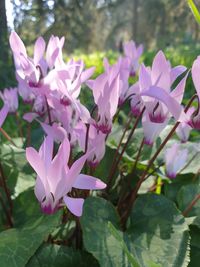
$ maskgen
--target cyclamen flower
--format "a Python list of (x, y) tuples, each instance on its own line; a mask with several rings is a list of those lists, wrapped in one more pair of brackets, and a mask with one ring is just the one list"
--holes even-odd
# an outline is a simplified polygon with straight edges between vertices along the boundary
[(183, 97), (184, 91), (187, 75), (181, 80), (173, 91), (171, 91), (172, 86), (177, 77), (181, 75), (186, 69), (184, 66), (178, 66), (174, 68), (171, 68), (170, 63), (166, 59), (163, 52), (159, 51), (153, 61), (152, 68), (146, 67), (142, 64), (140, 69), (139, 76), (139, 81), (138, 85), (134, 89), (135, 93), (131, 99), (137, 99), (131, 102), (132, 106), (132, 110), (140, 110), (141, 106), (145, 106), (148, 113), (151, 121), (157, 123), (161, 123), (165, 121), (168, 117), (172, 115), (176, 120), (181, 120), (185, 119), (182, 106), (180, 105)]
[(142, 124), (144, 135), (144, 143), (147, 145), (152, 146), (154, 142), (162, 131), (167, 125), (169, 121), (169, 119), (167, 119), (162, 123), (157, 123), (151, 122), (147, 113), (145, 112), (142, 119)]
[(60, 38), (52, 36), (50, 39), (46, 49), (46, 58), (44, 58), (45, 49), (46, 45), (44, 40), (41, 36), (37, 39), (34, 47), (34, 57), (32, 58), (28, 57), (25, 46), (19, 36), (13, 31), (10, 36), (10, 45), (13, 53), (16, 69), (16, 77), (19, 82), (19, 90), (21, 95), (25, 101), (30, 101), (32, 98), (31, 94), (46, 94), (49, 90), (49, 82), (52, 78), (48, 76), (53, 76), (53, 72), (48, 74), (48, 70), (50, 70), (57, 64), (55, 63), (61, 61), (60, 57), (62, 56), (61, 50), (64, 44), (64, 38), (58, 39)]
[(53, 140), (51, 136), (47, 136), (44, 141), (38, 152), (32, 147), (26, 148), (26, 157), (28, 161), (37, 174), (35, 189), (35, 194), (37, 198), (40, 203), (42, 211), (47, 214), (53, 214), (61, 207), (65, 204), (72, 213), (77, 216), (81, 216), (83, 207), (84, 199), (80, 198), (74, 198), (69, 195), (72, 189), (72, 188), (85, 189), (89, 190), (94, 189), (103, 189), (107, 186), (103, 182), (96, 178), (86, 175), (80, 173), (89, 154), (85, 154), (73, 163), (71, 167), (68, 166), (67, 163), (69, 159), (70, 151), (70, 144), (67, 138), (62, 142), (57, 153), (53, 159)]
[(1, 92), (0, 91), (0, 96), (4, 102), (4, 104), (8, 106), (9, 108), (9, 112), (11, 113), (15, 113), (17, 111), (18, 107), (18, 95), (17, 88), (11, 88), (9, 89), (4, 89), (3, 93)]
[(175, 178), (177, 174), (185, 165), (187, 160), (188, 154), (188, 153), (187, 149), (185, 149), (181, 150), (179, 144), (175, 143), (171, 148), (166, 149), (165, 156), (166, 171), (166, 175), (170, 178)]
[(87, 84), (92, 90), (94, 98), (95, 104), (97, 105), (98, 109), (98, 117), (96, 122), (94, 122), (94, 126), (103, 133), (106, 134), (110, 133), (112, 128), (112, 120), (117, 110), (119, 100), (120, 88), (119, 66), (120, 65), (116, 64), (112, 66), (111, 65), (108, 69), (107, 67), (105, 72), (96, 78), (96, 80), (91, 80), (87, 82)]
[(84, 152), (85, 148), (85, 144), (86, 140), (88, 143), (88, 150), (93, 152), (88, 155), (87, 162), (90, 166), (95, 168), (99, 164), (105, 153), (105, 142), (106, 134), (104, 134), (100, 131), (99, 131), (92, 125), (88, 125), (89, 129), (88, 140), (87, 140), (86, 139), (87, 129), (84, 123), (79, 122), (74, 130), (76, 134), (78, 141), (79, 145)]
[(143, 52), (143, 45), (140, 45), (137, 47), (134, 41), (130, 41), (126, 43), (125, 42), (123, 49), (124, 47), (124, 54), (129, 61), (129, 68), (130, 76), (135, 76), (135, 75), (139, 68), (139, 59), (141, 56)]
[[(177, 128), (176, 131), (177, 136), (178, 136), (182, 143), (188, 142), (187, 141), (188, 139), (191, 131), (192, 129), (192, 127), (186, 122), (181, 122)], [(194, 112), (195, 111), (194, 107), (191, 107), (186, 114), (189, 116), (191, 116)]]

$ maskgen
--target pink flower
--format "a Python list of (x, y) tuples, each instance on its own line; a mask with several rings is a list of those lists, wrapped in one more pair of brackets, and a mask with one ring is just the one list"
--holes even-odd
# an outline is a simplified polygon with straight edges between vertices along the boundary
[[(38, 95), (45, 94), (50, 90), (49, 86), (49, 82), (53, 73), (49, 72), (56, 64), (59, 66), (60, 63), (57, 63), (63, 61), (59, 58), (63, 56), (61, 50), (64, 44), (64, 38), (58, 39), (60, 38), (52, 36), (50, 39), (46, 49), (46, 45), (44, 40), (41, 36), (36, 40), (34, 48), (34, 54), (33, 58), (28, 57), (25, 46), (19, 36), (13, 31), (10, 36), (10, 45), (12, 50), (16, 68), (16, 77), (19, 82), (20, 94), (23, 97), (24, 101), (29, 101), (33, 98), (31, 94), (33, 93)], [(44, 56), (46, 50), (46, 59)]]
[[(89, 126), (88, 143), (88, 150), (92, 152), (88, 155), (87, 161), (90, 166), (95, 167), (99, 164), (103, 157), (105, 153), (105, 142), (106, 134), (104, 134), (100, 131), (99, 131), (92, 125)], [(74, 130), (76, 134), (78, 141), (80, 148), (81, 146), (82, 151), (85, 151), (85, 149), (86, 135), (87, 129), (84, 123), (79, 122)]]
[(153, 61), (152, 68), (146, 67), (142, 64), (140, 69), (139, 76), (139, 87), (136, 87), (135, 91), (136, 91), (132, 98), (134, 99), (139, 96), (138, 102), (133, 100), (132, 105), (132, 110), (140, 110), (142, 106), (145, 106), (148, 113), (151, 121), (157, 123), (161, 123), (165, 121), (167, 117), (172, 116), (177, 120), (185, 120), (186, 118), (184, 115), (183, 109), (180, 104), (182, 100), (186, 81), (187, 75), (181, 80), (173, 91), (171, 91), (172, 86), (177, 77), (187, 69), (183, 66), (178, 66), (174, 68), (171, 68), (170, 63), (166, 59), (163, 52), (159, 51)]
[(112, 126), (112, 120), (117, 110), (119, 100), (120, 88), (120, 81), (119, 66), (120, 65), (116, 64), (114, 65), (106, 68), (106, 71), (102, 74), (95, 79), (97, 80), (88, 81), (87, 85), (91, 88), (93, 93), (95, 104), (97, 105), (98, 109), (98, 116), (97, 120), (94, 124), (95, 127), (103, 133), (106, 134), (111, 132)]
[(144, 141), (146, 145), (152, 146), (154, 142), (162, 131), (167, 125), (169, 121), (169, 119), (167, 119), (162, 123), (157, 123), (151, 122), (147, 113), (144, 113), (142, 120), (142, 124), (144, 135)]
[(183, 168), (186, 163), (188, 155), (188, 153), (187, 149), (180, 149), (180, 145), (176, 143), (177, 144), (173, 144), (171, 148), (166, 149), (165, 156), (166, 171), (166, 175), (170, 178), (175, 178), (178, 172)]
[[(186, 122), (181, 122), (177, 128), (176, 131), (177, 136), (178, 136), (182, 143), (188, 142), (187, 141), (188, 139), (191, 131), (192, 129), (192, 127)], [(194, 112), (194, 107), (191, 107), (186, 114), (190, 117)]]
[(8, 106), (9, 108), (9, 112), (11, 113), (15, 113), (17, 111), (18, 107), (18, 95), (17, 88), (12, 88), (8, 89), (4, 89), (3, 93), (0, 92), (0, 96), (4, 102), (4, 104)]
[(26, 157), (28, 161), (37, 174), (35, 189), (35, 194), (39, 202), (40, 202), (41, 208), (44, 213), (51, 214), (57, 211), (64, 203), (72, 213), (77, 216), (81, 216), (83, 207), (84, 199), (80, 198), (74, 198), (68, 195), (71, 192), (72, 188), (85, 189), (89, 190), (92, 189), (103, 189), (107, 186), (103, 182), (96, 178), (86, 175), (80, 173), (87, 158), (88, 154), (84, 155), (74, 162), (70, 168), (67, 164), (69, 159), (70, 151), (70, 143), (66, 137), (59, 147), (57, 154), (53, 158), (53, 140), (51, 136), (47, 136), (44, 141), (38, 152), (32, 147), (26, 148)]
[(143, 52), (143, 45), (140, 45), (137, 47), (134, 41), (130, 41), (124, 44), (124, 54), (129, 61), (129, 68), (130, 76), (135, 76), (135, 75), (139, 68), (139, 60)]

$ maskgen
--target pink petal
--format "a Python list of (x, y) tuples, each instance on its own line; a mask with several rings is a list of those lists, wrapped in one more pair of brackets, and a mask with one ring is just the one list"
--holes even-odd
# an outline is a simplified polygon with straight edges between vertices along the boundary
[(83, 167), (85, 163), (85, 162), (90, 154), (92, 152), (88, 153), (87, 153), (73, 163), (73, 164), (69, 170), (67, 174), (67, 190), (66, 194), (70, 189), (71, 191), (71, 188), (75, 182)]
[(179, 76), (188, 69), (184, 66), (180, 65), (178, 66), (177, 66), (171, 69), (170, 75), (171, 83), (172, 84), (178, 77)]
[(83, 189), (92, 189), (90, 190), (98, 189), (102, 189), (106, 188), (106, 184), (99, 179), (96, 178), (88, 175), (80, 174), (77, 178), (74, 184), (73, 185), (74, 188)]
[(46, 136), (44, 140), (42, 145), (41, 146), (39, 150), (39, 154), (45, 165), (45, 169), (48, 170), (50, 168), (53, 154), (53, 148), (54, 142), (52, 137), (50, 136)]
[(183, 98), (185, 88), (186, 82), (189, 72), (188, 71), (184, 78), (180, 81), (176, 87), (171, 93), (170, 95), (179, 103), (181, 103)]
[(39, 116), (37, 113), (29, 112), (31, 113), (28, 113), (24, 114), (23, 119), (29, 122), (30, 123), (36, 118)]
[(27, 56), (26, 51), (26, 49), (22, 41), (19, 36), (18, 36), (16, 32), (13, 31), (10, 35), (9, 42), (10, 40), (10, 45), (13, 52), (17, 54), (24, 54), (22, 55)]
[[(68, 139), (67, 136), (61, 144), (58, 151), (56, 156), (54, 158), (49, 169), (49, 177), (52, 177), (53, 181), (50, 182), (53, 184), (59, 182), (57, 181), (61, 176), (63, 167), (68, 163), (70, 152), (70, 144)], [(54, 178), (57, 177), (57, 179)]]
[(34, 192), (38, 200), (38, 201), (42, 202), (42, 201), (44, 198), (46, 194), (44, 184), (40, 177), (38, 175), (36, 181), (35, 185)]
[(168, 93), (163, 89), (155, 86), (151, 86), (148, 90), (144, 91), (141, 95), (143, 96), (147, 96), (152, 97), (158, 100), (159, 100), (165, 104), (169, 111), (175, 118), (176, 120), (180, 120), (179, 119), (181, 115), (183, 110), (181, 105)]
[(81, 83), (83, 83), (90, 78), (93, 74), (95, 70), (95, 67), (92, 67), (88, 69), (83, 72), (82, 71), (81, 78)]
[(27, 149), (26, 147), (26, 158), (29, 163), (38, 175), (42, 180), (45, 178), (45, 167), (43, 162), (40, 157), (38, 152), (33, 148), (32, 147), (28, 147)]
[(200, 55), (194, 62), (192, 68), (192, 78), (197, 92), (199, 99), (200, 97)]
[(67, 196), (66, 195), (63, 199), (67, 207), (71, 212), (73, 214), (78, 217), (80, 217), (82, 215), (83, 207), (84, 199), (80, 198), (72, 198)]
[[(169, 91), (170, 87), (170, 65), (168, 61), (167, 61), (163, 52), (161, 51), (159, 51), (156, 55), (153, 62), (152, 67), (151, 77), (152, 79), (152, 83), (156, 85)], [(157, 82), (158, 80), (158, 84)]]
[(39, 37), (36, 41), (34, 48), (34, 63), (37, 65), (39, 63), (43, 56), (45, 51), (45, 47), (46, 45), (44, 39), (41, 37)]
[(4, 105), (2, 109), (0, 111), (0, 127), (1, 127), (5, 120), (9, 111), (9, 107), (6, 105)]
[(139, 75), (139, 80), (140, 90), (142, 91), (149, 88), (152, 84), (150, 74), (148, 70), (144, 65), (143, 63), (140, 68)]

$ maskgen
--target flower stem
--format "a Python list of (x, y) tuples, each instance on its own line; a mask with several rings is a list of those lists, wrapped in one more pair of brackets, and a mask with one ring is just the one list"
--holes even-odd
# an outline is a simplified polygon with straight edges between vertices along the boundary
[(193, 206), (197, 203), (200, 198), (200, 194), (199, 194), (196, 196), (195, 197), (189, 205), (183, 212), (184, 213), (182, 213), (185, 218), (191, 210), (192, 210)]
[(15, 112), (16, 121), (17, 127), (18, 125), (19, 134), (23, 141), (23, 135), (22, 126), (20, 121), (18, 112)]
[(1, 204), (6, 216), (8, 224), (12, 229), (13, 226), (13, 222), (10, 212), (8, 212), (2, 196), (0, 192), (0, 200)]
[(85, 154), (87, 152), (88, 148), (89, 134), (90, 124), (86, 124), (86, 131), (85, 144)]
[(121, 161), (123, 155), (132, 137), (142, 116), (145, 110), (145, 109), (144, 107), (140, 114), (137, 118), (130, 133), (126, 142), (120, 154), (119, 155), (119, 156), (110, 172), (108, 178), (107, 186), (107, 190), (105, 191), (109, 192), (109, 191), (112, 181), (113, 178), (116, 170), (120, 161)]
[(17, 147), (15, 143), (14, 143), (12, 139), (5, 131), (6, 130), (2, 130), (4, 129), (0, 127), (0, 131), (3, 135), (10, 143), (16, 147)]
[(12, 213), (12, 209), (13, 207), (11, 198), (9, 190), (7, 186), (5, 174), (4, 173), (2, 164), (0, 162), (0, 173), (2, 180), (2, 185), (4, 189), (5, 193), (7, 197), (10, 209), (10, 213)]
[(49, 121), (49, 125), (52, 125), (51, 115), (50, 110), (49, 104), (48, 103), (46, 95), (45, 98), (47, 108), (47, 112)]
[(144, 141), (146, 140), (143, 138), (139, 148), (135, 162), (131, 172), (131, 174), (134, 174), (136, 167), (137, 169), (137, 164), (141, 155), (142, 150), (145, 143)]

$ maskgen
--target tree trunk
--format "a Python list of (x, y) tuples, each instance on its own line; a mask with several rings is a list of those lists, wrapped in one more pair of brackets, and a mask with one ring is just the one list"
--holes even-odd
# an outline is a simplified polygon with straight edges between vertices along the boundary
[(8, 59), (8, 31), (7, 22), (6, 11), (5, 0), (0, 0), (0, 48), (1, 46), (0, 53), (0, 62), (2, 62), (6, 63)]

